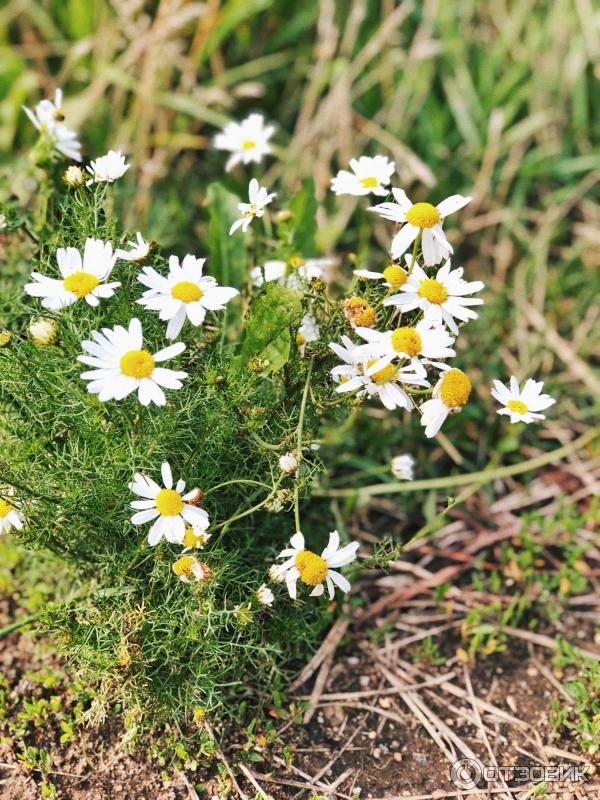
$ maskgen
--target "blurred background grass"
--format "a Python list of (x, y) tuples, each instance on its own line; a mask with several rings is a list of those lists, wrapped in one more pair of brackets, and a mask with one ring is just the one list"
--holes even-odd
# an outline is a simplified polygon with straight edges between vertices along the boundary
[[(277, 157), (257, 172), (269, 186), (280, 180), (281, 200), (307, 175), (314, 176), (319, 198), (320, 250), (340, 256), (340, 268), (350, 274), (349, 253), (371, 268), (382, 268), (391, 233), (389, 225), (365, 213), (363, 199), (333, 197), (328, 188), (331, 174), (359, 154), (383, 152), (396, 160), (399, 184), (415, 199), (439, 200), (453, 192), (474, 194), (473, 204), (449, 223), (449, 234), (469, 278), (482, 278), (487, 286), (484, 311), (459, 340), (459, 364), (469, 370), (479, 398), (443, 429), (452, 443), (428, 442), (408, 430), (404, 419), (370, 409), (357, 433), (341, 433), (344, 465), (378, 473), (391, 453), (408, 448), (419, 457), (421, 475), (443, 474), (455, 462), (464, 472), (483, 466), (494, 453), (527, 457), (587, 427), (596, 413), (593, 396), (600, 394), (598, 363), (600, 232), (600, 97), (600, 13), (589, 0), (484, 0), (405, 2), (349, 0), (291, 3), (286, 0), (210, 0), (206, 2), (118, 0), (7, 0), (0, 11), (0, 148), (5, 198), (12, 190), (26, 199), (28, 189), (12, 179), (18, 158), (33, 142), (36, 134), (20, 108), (64, 87), (68, 124), (81, 132), (86, 156), (93, 157), (112, 147), (125, 150), (133, 164), (117, 200), (126, 225), (180, 252), (206, 250), (205, 188), (210, 180), (223, 178), (224, 157), (210, 146), (219, 125), (258, 109), (278, 125)], [(498, 419), (487, 391), (492, 377), (547, 378), (548, 388), (559, 400), (546, 425), (521, 431)], [(224, 179), (241, 194), (247, 174), (241, 171)]]

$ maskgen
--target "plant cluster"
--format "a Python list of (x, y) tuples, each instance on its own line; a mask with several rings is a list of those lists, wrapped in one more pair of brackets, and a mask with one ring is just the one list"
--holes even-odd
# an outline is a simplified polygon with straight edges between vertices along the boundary
[[(99, 682), (98, 703), (120, 696), (131, 706), (165, 708), (191, 723), (211, 714), (233, 713), (232, 697), (256, 699), (259, 688), (274, 684), (283, 662), (304, 657), (332, 615), (335, 605), (305, 599), (351, 590), (343, 568), (356, 560), (358, 545), (334, 530), (325, 538), (327, 516), (318, 505), (306, 503), (316, 476), (325, 469), (319, 453), (322, 426), (347, 420), (367, 398), (394, 412), (418, 417), (427, 437), (435, 436), (448, 416), (460, 412), (472, 391), (469, 377), (450, 362), (461, 326), (476, 315), (482, 281), (466, 281), (451, 261), (453, 249), (443, 230), (444, 218), (468, 204), (470, 198), (455, 194), (438, 204), (412, 203), (401, 189), (389, 188), (396, 165), (384, 156), (360, 157), (332, 180), (334, 193), (385, 198), (369, 210), (396, 224), (389, 265), (381, 272), (357, 267), (349, 287), (332, 275), (337, 261), (315, 257), (317, 205), (310, 180), (285, 205), (254, 176), (248, 183), (248, 201), (241, 202), (220, 184), (207, 186), (208, 239), (201, 248), (208, 256), (164, 254), (158, 244), (121, 230), (113, 208), (112, 186), (128, 171), (125, 156), (112, 150), (87, 165), (64, 168), (63, 157), (82, 160), (78, 137), (65, 123), (59, 94), (27, 113), (41, 134), (31, 158), (40, 193), (32, 208), (5, 207), (3, 222), (8, 231), (22, 230), (33, 240), (31, 278), (7, 316), (0, 349), (2, 436), (0, 523), (3, 532), (15, 528), (29, 548), (47, 548), (72, 563), (78, 584), (71, 598), (46, 610), (45, 622), (60, 634), (67, 651)], [(241, 123), (229, 122), (214, 144), (230, 154), (226, 169), (252, 168), (270, 154), (274, 128), (255, 113)], [(554, 402), (533, 379), (521, 388), (514, 377), (508, 387), (497, 381), (492, 393), (512, 422), (533, 422)], [(412, 477), (412, 461), (404, 459), (393, 469), (406, 480)]]

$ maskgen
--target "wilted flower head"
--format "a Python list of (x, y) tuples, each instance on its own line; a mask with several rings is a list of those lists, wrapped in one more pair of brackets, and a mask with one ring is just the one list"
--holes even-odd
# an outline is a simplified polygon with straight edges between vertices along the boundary
[(177, 561), (173, 563), (172, 568), (174, 574), (178, 576), (180, 580), (187, 583), (196, 582), (200, 582), (205, 583), (211, 580), (213, 574), (207, 564), (198, 560), (194, 557), (189, 555), (183, 555)]
[(344, 314), (354, 329), (358, 326), (371, 328), (376, 324), (376, 312), (365, 298), (354, 296), (343, 301), (343, 306)]
[(280, 470), (285, 473), (290, 475), (296, 473), (298, 466), (298, 462), (296, 457), (294, 453), (288, 452), (281, 456), (280, 457), (278, 462)]
[(274, 596), (272, 591), (265, 585), (267, 584), (262, 584), (256, 592), (256, 597), (259, 603), (271, 607), (274, 601)]

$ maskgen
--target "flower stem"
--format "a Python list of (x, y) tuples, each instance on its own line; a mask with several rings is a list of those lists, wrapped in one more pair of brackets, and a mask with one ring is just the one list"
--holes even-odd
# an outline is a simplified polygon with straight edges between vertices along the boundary
[[(310, 361), (302, 397), (298, 424), (296, 432), (296, 457), (299, 470), (302, 457), (302, 441), (303, 427), (311, 376), (314, 364), (314, 356)], [(296, 532), (300, 532), (299, 495), (299, 491), (297, 479), (294, 489), (294, 512)]]
[(401, 493), (434, 489), (441, 489), (467, 485), (481, 480), (481, 485), (488, 483), (500, 478), (506, 478), (536, 469), (563, 459), (592, 442), (600, 434), (600, 429), (596, 427), (582, 435), (567, 445), (519, 463), (491, 469), (489, 464), (486, 469), (468, 474), (447, 476), (448, 477), (408, 482), (394, 482), (374, 484), (361, 487), (341, 489), (317, 489), (312, 493), (316, 496), (327, 497), (352, 497), (358, 495), (366, 497), (395, 493)]
[(408, 272), (408, 277), (410, 277), (414, 267), (416, 260), (418, 250), (421, 240), (422, 235), (422, 231), (420, 231), (416, 238), (413, 247), (411, 261)]

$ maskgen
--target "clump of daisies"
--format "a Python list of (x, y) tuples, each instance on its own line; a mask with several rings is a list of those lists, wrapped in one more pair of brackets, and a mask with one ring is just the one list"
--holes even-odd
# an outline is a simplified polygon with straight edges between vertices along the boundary
[[(238, 178), (238, 196), (218, 183), (207, 187), (202, 231), (193, 252), (164, 251), (145, 231), (123, 232), (112, 212), (112, 195), (133, 171), (122, 152), (112, 149), (82, 167), (67, 163), (48, 172), (45, 188), (52, 200), (29, 227), (39, 232), (29, 274), (21, 288), (22, 318), (14, 314), (0, 353), (0, 405), (6, 423), (3, 443), (7, 490), (0, 494), (0, 532), (15, 532), (30, 546), (54, 550), (67, 560), (90, 590), (48, 612), (47, 621), (109, 692), (139, 704), (156, 703), (185, 717), (198, 707), (226, 710), (227, 701), (245, 691), (247, 681), (269, 681), (277, 665), (319, 639), (333, 612), (353, 590), (352, 577), (363, 554), (357, 542), (331, 528), (329, 507), (308, 499), (317, 476), (326, 470), (319, 451), (324, 417), (340, 426), (360, 404), (375, 404), (384, 413), (418, 417), (427, 437), (436, 437), (447, 418), (468, 404), (473, 388), (469, 376), (456, 364), (456, 341), (482, 304), (483, 282), (464, 278), (444, 229), (444, 218), (466, 206), (470, 198), (457, 194), (438, 203), (412, 202), (394, 183), (395, 164), (383, 155), (356, 158), (331, 181), (335, 196), (376, 197), (381, 203), (365, 210), (365, 219), (393, 224), (383, 269), (356, 268), (343, 292), (339, 258), (319, 254), (316, 239), (317, 200), (309, 180), (287, 201), (259, 174), (263, 161), (274, 154), (277, 131), (260, 113), (232, 122), (214, 138), (215, 148), (229, 153), (225, 168)], [(84, 160), (62, 120), (62, 94), (28, 112), (55, 159)], [(508, 388), (496, 381), (493, 393), (512, 422), (538, 420), (553, 401), (530, 379), (521, 390), (514, 377)], [(394, 457), (390, 468), (397, 480), (412, 481), (416, 460), (408, 453)]]

